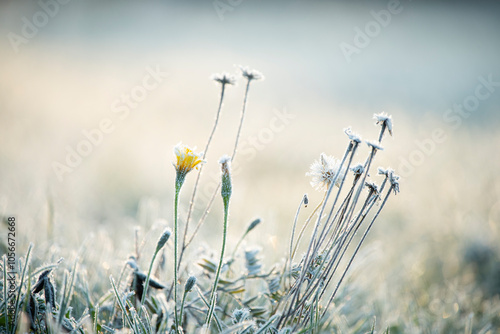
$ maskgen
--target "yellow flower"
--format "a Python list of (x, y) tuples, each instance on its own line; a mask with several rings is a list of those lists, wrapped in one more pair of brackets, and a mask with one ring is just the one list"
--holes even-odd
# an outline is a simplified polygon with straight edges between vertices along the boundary
[(185, 175), (200, 164), (206, 162), (202, 158), (204, 153), (196, 153), (191, 149), (185, 145), (178, 143), (174, 148), (174, 153), (177, 159), (177, 163), (174, 166), (178, 174)]

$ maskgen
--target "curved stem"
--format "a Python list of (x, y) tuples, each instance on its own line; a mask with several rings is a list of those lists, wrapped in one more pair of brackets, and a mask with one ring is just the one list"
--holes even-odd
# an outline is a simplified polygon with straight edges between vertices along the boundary
[[(184, 229), (183, 240), (180, 254), (179, 259), (179, 264), (177, 269), (179, 270), (183, 255), (188, 243), (186, 243), (188, 229), (194, 207), (195, 200), (197, 192), (198, 185), (200, 180), (203, 168), (203, 164), (200, 165), (194, 186), (192, 195), (190, 201), (189, 209), (188, 209), (186, 221)], [(224, 97), (225, 89), (225, 84), (221, 84), (221, 92), (216, 116), (214, 125), (211, 132), (206, 144), (205, 149), (203, 153), (203, 159), (205, 159), (210, 145), (212, 141), (215, 132), (218, 125)]]
[(243, 103), (239, 126), (232, 155), (231, 156), (231, 160), (234, 160), (235, 154), (236, 154), (240, 136), (244, 119), (246, 109), (248, 94), (251, 80), (249, 78), (247, 82)]
[(291, 258), (290, 260), (292, 261), (294, 257), (298, 247), (301, 239), (305, 230), (308, 226), (314, 215), (323, 204), (326, 198), (327, 192), (325, 192), (324, 196), (321, 202), (320, 202), (309, 216), (304, 224), (301, 229), (298, 236), (297, 241), (294, 248), (292, 253), (291, 254)]
[(138, 316), (140, 317), (142, 313), (142, 308), (145, 302), (148, 288), (149, 288), (150, 278), (154, 262), (159, 250), (156, 250), (153, 255), (149, 268), (145, 283), (144, 284), (143, 294), (142, 295), (140, 307), (138, 312)]
[(179, 317), (181, 323), (182, 325), (183, 319), (183, 313), (185, 301), (187, 293), (186, 290), (183, 295), (181, 307)]
[[(197, 233), (199, 229), (203, 224), (213, 204), (216, 195), (219, 190), (221, 183), (219, 183), (214, 191), (204, 212), (204, 213), (198, 222), (193, 233), (192, 233), (187, 242), (182, 249), (186, 249), (190, 245)], [(231, 161), (234, 161), (235, 156), (237, 152), (237, 148), (238, 146), (245, 114), (246, 112), (246, 108), (249, 90), (251, 80), (248, 80), (247, 83), (243, 102), (242, 109), (238, 131), (236, 136), (235, 143), (231, 157)]]

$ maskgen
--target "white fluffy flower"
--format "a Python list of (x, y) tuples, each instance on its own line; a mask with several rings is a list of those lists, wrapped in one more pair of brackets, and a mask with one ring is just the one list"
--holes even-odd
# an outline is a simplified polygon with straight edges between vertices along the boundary
[(322, 153), (319, 160), (314, 161), (314, 162), (310, 167), (310, 171), (305, 176), (312, 176), (311, 185), (317, 189), (321, 189), (328, 188), (333, 182), (336, 186), (340, 186), (340, 183), (343, 178), (345, 173), (345, 169), (340, 170), (340, 161), (332, 156), (328, 156)]

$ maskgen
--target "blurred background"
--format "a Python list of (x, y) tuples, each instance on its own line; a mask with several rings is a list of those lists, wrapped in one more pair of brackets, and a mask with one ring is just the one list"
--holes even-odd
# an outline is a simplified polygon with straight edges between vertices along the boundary
[[(306, 171), (322, 152), (340, 158), (347, 144), (343, 129), (349, 125), (366, 139), (374, 139), (379, 132), (371, 116), (384, 110), (394, 118), (394, 136), (386, 138), (374, 166), (391, 166), (402, 175), (401, 194), (390, 199), (351, 275), (370, 279), (352, 279), (360, 291), (376, 291), (362, 296), (367, 314), (377, 314), (381, 326), (406, 323), (407, 309), (415, 310), (418, 324), (429, 331), (446, 332), (450, 326), (496, 329), (500, 320), (500, 267), (498, 245), (500, 222), (500, 189), (498, 149), (500, 145), (500, 7), (496, 2), (408, 1), (277, 1), (233, 0), (197, 1), (110, 1), (44, 0), (36, 1), (1, 1), (0, 14), (0, 209), (3, 214), (17, 216), (21, 253), (32, 240), (38, 249), (66, 257), (86, 240), (107, 243), (102, 258), (123, 260), (131, 252), (134, 229), (138, 225), (144, 235), (155, 226), (171, 224), (174, 175), (172, 147), (180, 141), (203, 150), (214, 121), (220, 89), (209, 77), (214, 73), (238, 73), (237, 64), (260, 70), (266, 79), (252, 83), (235, 171), (229, 235), (233, 246), (250, 221), (259, 216), (263, 222), (259, 231), (247, 238), (246, 243), (275, 251), (266, 253), (265, 264), (270, 266), (285, 254), (294, 213), (304, 193), (308, 192), (313, 208), (323, 195), (310, 186)], [(236, 86), (227, 88), (220, 124), (208, 155), (194, 215), (199, 217), (218, 177), (218, 158), (233, 149), (245, 86), (241, 77)], [(221, 205), (218, 199), (195, 244), (219, 248)], [(189, 176), (181, 198), (186, 212), (195, 174)], [(369, 150), (364, 146), (358, 157), (362, 162)]]

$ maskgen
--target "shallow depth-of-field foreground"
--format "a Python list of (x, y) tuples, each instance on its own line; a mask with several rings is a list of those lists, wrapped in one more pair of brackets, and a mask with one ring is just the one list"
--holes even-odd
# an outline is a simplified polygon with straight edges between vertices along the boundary
[[(187, 120), (182, 143), (156, 143), (172, 181), (158, 181), (166, 187), (161, 198), (144, 196), (119, 215), (112, 213), (116, 197), (124, 198), (125, 185), (109, 183), (107, 193), (91, 214), (80, 217), (58, 192), (49, 187), (31, 190), (28, 208), (12, 201), (19, 200), (19, 194), (2, 193), (2, 260), (0, 332), (73, 333), (121, 332), (148, 333), (182, 332), (261, 333), (361, 333), (370, 332), (411, 333), (496, 333), (500, 327), (500, 253), (497, 245), (500, 215), (498, 162), (489, 158), (499, 145), (500, 135), (469, 128), (446, 132), (446, 140), (416, 147), (409, 145), (417, 135), (408, 120), (376, 111), (375, 117), (357, 118), (341, 125), (329, 116), (317, 130), (335, 133), (335, 142), (321, 148), (308, 146), (306, 142), (256, 151), (253, 164), (243, 150), (249, 145), (241, 135), (247, 115), (252, 113), (252, 91), (264, 83), (259, 72), (242, 67), (237, 78), (225, 73), (212, 77), (218, 88), (217, 104), (212, 107), (215, 121), (204, 126)], [(224, 115), (224, 97), (242, 92), (239, 115), (229, 134), (217, 128)], [(91, 185), (79, 180), (78, 191), (91, 193)], [(8, 233), (15, 231), (15, 247), (9, 244)], [(224, 156), (210, 151), (224, 147)], [(236, 79), (243, 89), (232, 91)], [(10, 269), (16, 269), (15, 280), (11, 279)], [(65, 173), (55, 164), (55, 173)], [(397, 167), (404, 167), (400, 179)]]

